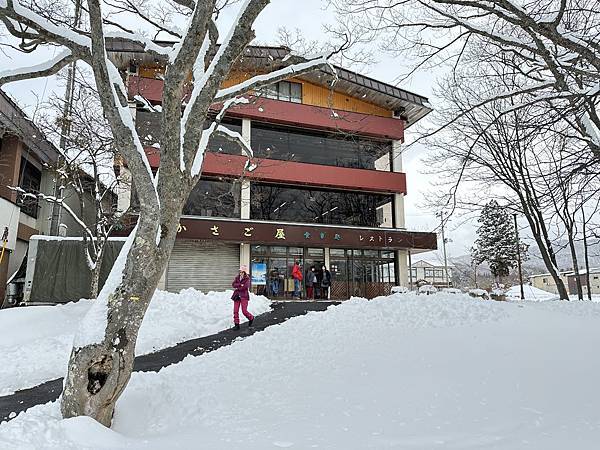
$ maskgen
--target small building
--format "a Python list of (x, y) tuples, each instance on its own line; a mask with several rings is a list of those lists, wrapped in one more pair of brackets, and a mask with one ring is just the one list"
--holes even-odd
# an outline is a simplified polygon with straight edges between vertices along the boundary
[(30, 237), (35, 234), (48, 234), (50, 226), (49, 218), (52, 214), (52, 207), (47, 204), (41, 204), (35, 199), (25, 198), (12, 188), (19, 187), (29, 192), (43, 192), (49, 194), (53, 193), (44, 190), (44, 186), (53, 185), (53, 176), (47, 166), (57, 161), (59, 153), (57, 149), (47, 140), (43, 134), (14, 102), (0, 89), (0, 244), (3, 248), (0, 253), (0, 307), (5, 296), (7, 282), (20, 268), (26, 254)]
[[(530, 284), (536, 288), (552, 293), (558, 294), (558, 290), (555, 282), (553, 278), (550, 273), (544, 273), (540, 274), (529, 275)], [(559, 276), (567, 288), (569, 283), (568, 278), (574, 272), (571, 270), (559, 272)]]
[[(588, 291), (587, 281), (589, 276), (590, 282), (590, 289), (592, 295), (600, 295), (600, 268), (590, 268), (588, 275), (585, 269), (581, 269), (579, 272), (579, 276), (582, 288), (583, 295), (587, 295)], [(571, 274), (567, 276), (568, 289), (570, 294), (575, 295), (577, 294), (577, 282), (576, 284), (577, 277), (573, 271)]]
[(447, 266), (447, 277), (446, 274), (446, 267), (440, 264), (436, 264), (423, 260), (419, 260), (412, 263), (410, 269), (411, 271), (409, 283), (414, 287), (418, 281), (425, 281), (429, 284), (439, 288), (452, 287), (452, 278), (453, 274), (452, 270), (452, 266)]

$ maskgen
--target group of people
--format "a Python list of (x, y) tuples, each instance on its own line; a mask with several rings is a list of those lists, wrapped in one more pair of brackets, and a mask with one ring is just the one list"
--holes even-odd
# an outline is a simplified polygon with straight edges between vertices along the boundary
[[(294, 298), (301, 298), (301, 288), (303, 280), (306, 287), (306, 299), (313, 299), (317, 298), (324, 299), (328, 299), (329, 295), (329, 289), (331, 285), (331, 274), (324, 264), (319, 271), (314, 265), (307, 269), (304, 276), (299, 261), (295, 261), (292, 270), (292, 276), (294, 284), (294, 290), (293, 294)], [(239, 310), (247, 318), (249, 327), (253, 326), (254, 316), (248, 311), (249, 293), (251, 286), (251, 280), (249, 275), (247, 266), (242, 265), (232, 284), (234, 291), (231, 298), (234, 303), (233, 311), (234, 327), (236, 330), (240, 330), (240, 323)], [(275, 296), (278, 292), (278, 284), (270, 286)]]
[(301, 298), (301, 287), (303, 279), (306, 289), (306, 299), (329, 299), (329, 289), (331, 285), (331, 274), (325, 265), (323, 265), (320, 271), (314, 265), (307, 269), (303, 277), (301, 266), (299, 261), (295, 261), (292, 271), (292, 277), (294, 281), (294, 290), (293, 294), (294, 298)]

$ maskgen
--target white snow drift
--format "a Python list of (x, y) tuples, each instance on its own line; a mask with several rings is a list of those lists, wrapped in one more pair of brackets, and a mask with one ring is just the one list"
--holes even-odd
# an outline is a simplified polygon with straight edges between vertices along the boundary
[[(0, 395), (5, 395), (20, 389), (31, 387), (48, 380), (60, 377), (65, 375), (74, 336), (82, 319), (93, 304), (92, 300), (82, 300), (78, 302), (55, 306), (41, 306), (9, 309), (0, 311), (0, 367), (2, 371), (0, 378)], [(136, 354), (146, 354), (194, 338), (216, 333), (233, 325), (231, 291), (205, 294), (193, 289), (185, 289), (179, 294), (157, 291), (152, 300), (141, 327), (136, 348)], [(254, 314), (260, 314), (270, 310), (270, 301), (264, 297), (252, 295), (249, 308)]]
[(232, 345), (198, 357), (190, 357), (157, 373), (135, 373), (118, 405), (113, 427), (110, 431), (87, 417), (61, 421), (58, 402), (33, 408), (0, 427), (0, 448), (82, 449), (242, 448), (247, 449), (434, 449), (596, 449), (600, 438), (600, 393), (595, 375), (600, 372), (600, 360), (595, 356), (600, 343), (600, 304), (589, 302), (494, 302), (447, 294), (424, 296), (400, 294), (371, 301), (355, 299), (321, 313), (312, 313), (269, 328)]

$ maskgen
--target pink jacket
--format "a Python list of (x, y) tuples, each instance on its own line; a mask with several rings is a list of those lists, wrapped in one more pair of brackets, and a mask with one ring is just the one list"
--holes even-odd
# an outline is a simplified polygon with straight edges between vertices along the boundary
[(249, 276), (244, 277), (242, 280), (238, 274), (231, 285), (235, 288), (233, 295), (239, 294), (241, 300), (249, 300), (249, 290), (251, 286), (251, 280)]

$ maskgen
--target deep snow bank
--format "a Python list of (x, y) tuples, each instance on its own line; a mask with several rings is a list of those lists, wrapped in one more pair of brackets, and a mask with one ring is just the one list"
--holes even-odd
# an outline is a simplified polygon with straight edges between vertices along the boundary
[(571, 448), (595, 450), (600, 439), (600, 391), (592, 374), (600, 372), (600, 361), (593, 357), (600, 343), (600, 304), (587, 302), (510, 303), (474, 300), (464, 296), (438, 294), (430, 296), (397, 295), (372, 301), (353, 300), (324, 312), (298, 317), (201, 357), (190, 357), (157, 373), (135, 373), (118, 406), (112, 431), (86, 418), (61, 420), (57, 402), (32, 409), (0, 427), (0, 447), (64, 449), (97, 448), (160, 449), (164, 448), (327, 449), (506, 449), (529, 448), (549, 450)]
[(475, 300), (464, 296), (439, 294), (430, 296), (398, 295), (370, 301), (355, 299), (321, 313), (309, 313), (200, 357), (190, 357), (157, 373), (135, 373), (118, 406), (112, 431), (87, 418), (60, 420), (58, 403), (37, 406), (0, 427), (0, 448), (93, 449), (231, 448), (260, 449), (421, 449), (445, 448), (458, 449), (596, 449), (600, 436), (600, 392), (592, 375), (600, 370), (600, 361), (593, 357), (600, 343), (600, 304), (587, 302), (512, 303)]
[[(20, 389), (30, 387), (65, 374), (74, 335), (79, 323), (94, 302), (90, 300), (82, 300), (76, 303), (69, 303), (64, 305), (15, 308), (0, 311), (0, 367), (2, 371), (0, 378), (0, 395), (5, 395)], [(157, 291), (151, 302), (141, 327), (135, 354), (146, 354), (194, 338), (209, 335), (230, 327), (232, 323), (232, 312), (231, 291), (204, 294), (194, 289), (187, 289), (178, 294), (161, 291)], [(263, 296), (252, 296), (249, 309), (256, 315), (270, 310), (270, 301)]]

